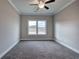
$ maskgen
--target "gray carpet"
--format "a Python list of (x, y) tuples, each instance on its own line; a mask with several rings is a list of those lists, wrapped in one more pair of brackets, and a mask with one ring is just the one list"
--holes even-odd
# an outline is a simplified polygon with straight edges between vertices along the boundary
[(79, 54), (78, 54), (63, 46), (55, 42), (51, 41), (22, 41), (16, 45), (12, 50), (5, 55), (2, 59), (79, 59)]

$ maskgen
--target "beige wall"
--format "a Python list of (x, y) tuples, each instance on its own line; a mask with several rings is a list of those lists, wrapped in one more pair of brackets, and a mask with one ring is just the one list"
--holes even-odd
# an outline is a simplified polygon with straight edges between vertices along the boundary
[(14, 11), (14, 7), (13, 9), (12, 7), (8, 2), (7, 0), (0, 0), (0, 57), (2, 57), (6, 52), (6, 50), (7, 52), (9, 48), (10, 49), (15, 43), (19, 41), (19, 22), (20, 24), (19, 20), (19, 16), (15, 10)]
[(77, 52), (79, 52), (79, 0), (78, 0), (72, 4), (68, 7), (64, 9), (64, 10), (59, 13), (55, 15), (55, 36), (57, 40), (57, 41), (61, 42), (65, 45), (71, 48)]
[[(21, 16), (21, 39), (24, 39), (22, 40), (26, 39), (29, 40), (26, 38), (32, 38), (34, 40), (33, 38), (41, 38), (39, 37), (44, 38), (53, 38), (54, 28), (53, 29), (54, 24), (53, 26), (53, 21), (54, 21), (52, 16)], [(47, 20), (48, 22), (47, 21), (48, 25), (47, 28), (48, 26), (48, 32), (46, 36), (29, 36), (28, 33), (28, 20)]]

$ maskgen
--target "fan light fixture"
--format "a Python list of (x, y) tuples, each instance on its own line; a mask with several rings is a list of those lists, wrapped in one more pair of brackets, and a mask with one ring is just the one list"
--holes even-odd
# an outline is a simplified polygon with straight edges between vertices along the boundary
[(44, 8), (45, 4), (43, 1), (40, 1), (38, 5), (40, 9), (41, 8)]
[(45, 8), (47, 11), (49, 8), (49, 7), (45, 5), (53, 2), (55, 2), (55, 0), (34, 0), (35, 3), (29, 5), (33, 5), (38, 6), (37, 9), (38, 10), (41, 8)]

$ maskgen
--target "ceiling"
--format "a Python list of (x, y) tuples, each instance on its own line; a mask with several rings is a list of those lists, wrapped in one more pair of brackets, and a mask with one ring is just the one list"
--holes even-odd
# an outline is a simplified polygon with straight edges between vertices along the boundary
[(10, 2), (11, 2), (13, 6), (15, 6), (22, 16), (23, 15), (51, 15), (55, 14), (63, 9), (73, 2), (75, 0), (57, 0), (53, 3), (47, 4), (47, 6), (51, 9), (47, 10), (45, 8), (41, 9), (40, 10), (35, 12), (37, 6), (32, 6), (28, 5), (32, 2), (34, 1), (32, 0), (10, 0)]

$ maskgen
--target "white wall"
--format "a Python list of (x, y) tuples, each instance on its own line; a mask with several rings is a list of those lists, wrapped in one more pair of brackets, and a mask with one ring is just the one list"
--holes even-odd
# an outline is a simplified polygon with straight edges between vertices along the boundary
[(19, 24), (20, 24), (19, 16), (13, 7), (9, 4), (7, 0), (0, 0), (0, 57), (4, 55), (5, 52), (6, 54), (6, 50), (7, 52), (9, 48), (10, 50), (11, 46), (12, 46), (17, 42), (19, 41), (19, 26), (20, 28)]
[[(21, 16), (21, 39), (25, 40), (24, 39), (29, 39), (29, 38), (32, 38), (33, 40), (35, 39), (36, 41), (37, 39), (35, 39), (36, 36), (30, 36), (28, 35), (28, 20), (46, 20), (48, 25), (47, 25), (47, 29), (49, 30), (47, 31), (47, 35), (44, 36), (37, 36), (38, 39), (39, 40), (40, 38), (43, 38), (42, 40), (44, 40), (44, 37), (46, 41), (46, 38), (49, 38), (47, 39), (48, 40), (48, 39), (52, 39), (54, 36), (53, 34), (54, 34), (54, 20), (52, 16)], [(33, 38), (34, 38), (34, 39)]]
[(79, 52), (79, 0), (75, 0), (77, 1), (75, 2), (68, 7), (64, 9), (64, 10), (59, 13), (55, 15), (55, 36), (57, 40), (58, 41), (70, 48), (77, 52)]

